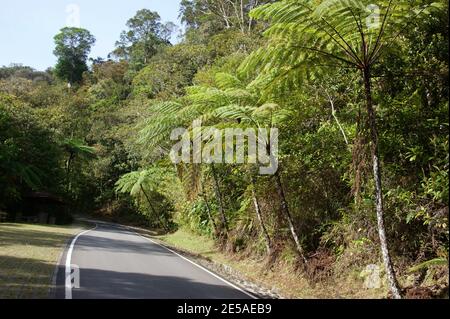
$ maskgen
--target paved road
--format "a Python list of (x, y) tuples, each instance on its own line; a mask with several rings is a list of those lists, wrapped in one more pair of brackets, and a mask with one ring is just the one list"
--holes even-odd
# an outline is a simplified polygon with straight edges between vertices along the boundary
[[(71, 263), (80, 266), (80, 289), (72, 289), (72, 299), (234, 299), (250, 299), (248, 295), (168, 250), (122, 227), (100, 222), (96, 229), (80, 236), (76, 241), (71, 256)], [(67, 293), (64, 287), (64, 268), (68, 254), (66, 250), (58, 274), (59, 287), (56, 298), (67, 298)]]

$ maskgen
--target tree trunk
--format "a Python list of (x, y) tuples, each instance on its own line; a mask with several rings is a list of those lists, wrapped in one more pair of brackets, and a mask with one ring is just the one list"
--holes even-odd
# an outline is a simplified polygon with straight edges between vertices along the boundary
[(334, 104), (334, 102), (330, 94), (325, 90), (325, 92), (329, 100), (331, 107), (332, 111), (332, 115), (336, 122), (342, 134), (346, 144), (347, 145), (349, 144), (347, 136), (336, 114), (336, 110)]
[(67, 191), (70, 192), (72, 188), (71, 177), (71, 175), (70, 177), (72, 163), (75, 157), (75, 154), (72, 152), (70, 152), (70, 155), (67, 161), (66, 165), (67, 183)]
[(140, 185), (141, 190), (146, 198), (148, 203), (149, 204), (150, 208), (156, 217), (157, 213), (151, 202), (149, 197), (142, 185)]
[(207, 210), (208, 217), (213, 226), (214, 232), (214, 236), (217, 237), (219, 233), (218, 230), (217, 226), (213, 217), (212, 213), (208, 200), (204, 187), (203, 182), (201, 187), (202, 189), (202, 196), (205, 202), (205, 203)]
[(271, 240), (266, 227), (263, 220), (261, 211), (259, 203), (257, 198), (255, 189), (256, 185), (256, 179), (254, 175), (252, 174), (251, 178), (252, 182), (252, 195), (255, 208), (255, 211), (261, 227), (265, 240), (266, 248), (268, 256), (270, 256), (272, 252), (271, 251)]
[(281, 207), (282, 211), (286, 218), (288, 222), (291, 233), (292, 236), (296, 245), (297, 250), (300, 256), (306, 265), (307, 261), (307, 260), (304, 254), (304, 252), (299, 240), (297, 233), (294, 226), (285, 195), (282, 185), (281, 178), (278, 170), (275, 175), (275, 183), (277, 191), (278, 194), (281, 200)]
[(204, 197), (204, 198), (207, 209), (208, 217), (210, 220), (213, 226), (214, 232), (214, 236), (217, 237), (219, 233), (218, 230), (217, 226), (214, 219), (212, 215), (211, 209), (207, 198), (205, 194)]
[(219, 183), (214, 164), (211, 164), (212, 173), (213, 175), (214, 185), (216, 196), (218, 200), (219, 206), (219, 212), (221, 217), (222, 229), (225, 230), (225, 236), (228, 232), (228, 224), (224, 209), (223, 199), (221, 194), (220, 187)]
[(145, 191), (145, 190), (141, 184), (140, 186), (141, 190), (146, 198), (151, 210), (156, 218), (158, 218), (161, 223), (161, 225), (166, 232), (170, 231), (169, 230), (164, 220), (162, 220), (161, 216), (159, 216), (156, 210), (152, 204), (148, 195)]
[(382, 255), (387, 276), (391, 292), (395, 299), (400, 299), (401, 297), (400, 291), (392, 263), (388, 248), (384, 223), (384, 214), (380, 161), (378, 151), (378, 134), (375, 113), (374, 114), (371, 88), (370, 73), (370, 69), (366, 67), (363, 71), (365, 89), (365, 93), (372, 145), (372, 153), (373, 171), (375, 187), (376, 209), (379, 235)]

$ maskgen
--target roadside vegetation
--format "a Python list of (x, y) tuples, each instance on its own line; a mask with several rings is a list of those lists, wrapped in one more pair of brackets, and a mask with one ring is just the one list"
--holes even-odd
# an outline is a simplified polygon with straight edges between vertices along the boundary
[[(182, 0), (179, 14), (186, 30), (178, 44), (169, 43), (175, 26), (162, 22), (158, 14), (144, 8), (128, 21), (114, 51), (106, 58), (87, 59), (96, 36), (83, 29), (65, 28), (54, 38), (58, 64), (42, 73), (18, 64), (0, 68), (0, 211), (5, 211), (12, 221), (23, 208), (23, 200), (30, 191), (45, 191), (63, 197), (73, 212), (89, 213), (110, 220), (167, 232), (166, 240), (207, 256), (212, 249), (216, 255), (254, 277), (261, 277), (298, 297), (324, 297), (425, 298), (448, 297), (448, 202), (449, 198), (448, 35), (448, 2), (442, 0), (378, 1), (375, 8), (371, 1), (301, 0), (260, 1)], [(184, 128), (194, 136), (194, 120), (202, 120), (203, 125), (218, 128), (279, 128), (279, 170), (273, 175), (261, 176), (252, 164), (173, 164), (169, 158), (172, 129)], [(379, 285), (367, 279), (374, 274), (380, 277)]]
[[(346, 256), (337, 261), (328, 257), (322, 257), (316, 267), (322, 269), (314, 273), (304, 274), (298, 270), (293, 256), (284, 256), (272, 262), (269, 267), (265, 260), (248, 252), (234, 253), (227, 253), (218, 248), (212, 239), (206, 236), (197, 234), (182, 228), (175, 232), (167, 235), (152, 236), (152, 238), (160, 241), (167, 246), (177, 250), (188, 257), (226, 277), (231, 275), (239, 281), (257, 285), (262, 289), (270, 290), (281, 298), (310, 299), (374, 299), (385, 298), (389, 290), (386, 282), (382, 282), (379, 286), (368, 288), (366, 284), (368, 278), (371, 274), (370, 270), (363, 267), (351, 266), (347, 269), (348, 265), (352, 263), (352, 258), (361, 252), (355, 249)], [(435, 298), (448, 298), (448, 292), (445, 288), (448, 282), (448, 277), (446, 265), (446, 261), (439, 262), (436, 260), (427, 266), (419, 265), (420, 271), (428, 270), (422, 283), (422, 288), (408, 291), (406, 297), (422, 299)], [(413, 286), (416, 279), (415, 270), (407, 272), (399, 277), (400, 284), (404, 286)]]

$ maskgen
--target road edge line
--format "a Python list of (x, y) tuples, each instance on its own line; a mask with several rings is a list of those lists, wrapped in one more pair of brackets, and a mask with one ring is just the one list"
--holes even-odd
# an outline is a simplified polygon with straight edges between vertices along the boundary
[(182, 255), (162, 244), (157, 242), (150, 238), (142, 235), (143, 234), (138, 233), (127, 228), (128, 230), (149, 241), (165, 249), (179, 257), (187, 261), (197, 267), (201, 269), (209, 274), (225, 283), (235, 289), (245, 294), (255, 300), (261, 299), (257, 297), (250, 293), (246, 291), (242, 288), (234, 284), (202, 266)]
[(65, 254), (69, 247), (70, 243), (73, 238), (73, 236), (69, 237), (62, 246), (62, 250), (59, 255), (52, 277), (52, 286), (49, 290), (49, 294), (48, 295), (49, 299), (56, 299), (57, 297), (58, 285), (58, 275), (63, 265), (63, 258)]
[(70, 245), (66, 256), (65, 269), (65, 275), (64, 279), (65, 285), (65, 299), (72, 299), (72, 292), (71, 271), (71, 265), (72, 253), (77, 240), (82, 236), (98, 228), (98, 224), (95, 224), (95, 227), (91, 229), (87, 230), (84, 231), (75, 236)]

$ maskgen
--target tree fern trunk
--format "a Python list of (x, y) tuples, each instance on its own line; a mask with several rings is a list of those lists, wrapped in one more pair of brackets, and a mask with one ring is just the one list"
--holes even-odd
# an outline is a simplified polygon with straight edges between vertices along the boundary
[(151, 201), (143, 186), (141, 184), (140, 186), (141, 190), (146, 198), (147, 201), (151, 210), (156, 218), (158, 218), (161, 224), (161, 225), (166, 232), (170, 231), (169, 230), (164, 220), (162, 220), (162, 217), (158, 214)]
[(282, 185), (281, 178), (279, 174), (279, 171), (277, 171), (274, 177), (275, 177), (275, 184), (277, 192), (281, 200), (281, 207), (282, 211), (288, 222), (291, 233), (292, 236), (296, 245), (297, 250), (300, 256), (306, 265), (307, 261), (307, 260), (304, 254), (304, 252), (299, 240), (297, 233), (294, 226), (285, 195)]
[(254, 175), (252, 174), (251, 178), (252, 182), (252, 196), (255, 208), (256, 214), (262, 230), (265, 240), (267, 254), (270, 256), (271, 254), (271, 240), (264, 222), (261, 211), (259, 203), (257, 198), (255, 189), (256, 185), (256, 179)]
[(207, 210), (208, 217), (213, 226), (214, 232), (214, 236), (217, 237), (219, 233), (218, 230), (216, 223), (213, 217), (211, 209), (206, 193), (204, 189), (203, 180), (202, 183), (201, 187), (203, 199), (204, 199)]
[(219, 233), (218, 228), (212, 215), (211, 209), (208, 201), (205, 194), (204, 198), (207, 209), (208, 217), (211, 222), (213, 226), (214, 232), (214, 236), (217, 237)]
[(369, 68), (365, 68), (363, 72), (365, 89), (365, 93), (368, 115), (371, 136), (372, 148), (372, 153), (373, 171), (375, 187), (376, 209), (378, 226), (378, 230), (380, 241), (382, 255), (387, 276), (391, 292), (395, 299), (401, 299), (400, 291), (391, 259), (388, 248), (384, 223), (385, 222), (384, 215), (382, 187), (380, 162), (378, 148), (378, 133), (376, 119), (373, 107), (370, 74)]
[(219, 207), (219, 211), (221, 218), (222, 225), (221, 225), (223, 230), (225, 230), (224, 236), (225, 235), (226, 236), (228, 232), (228, 224), (227, 219), (225, 213), (222, 195), (220, 189), (220, 187), (217, 175), (214, 164), (211, 164), (212, 173), (214, 182), (214, 187), (217, 199), (218, 199)]

